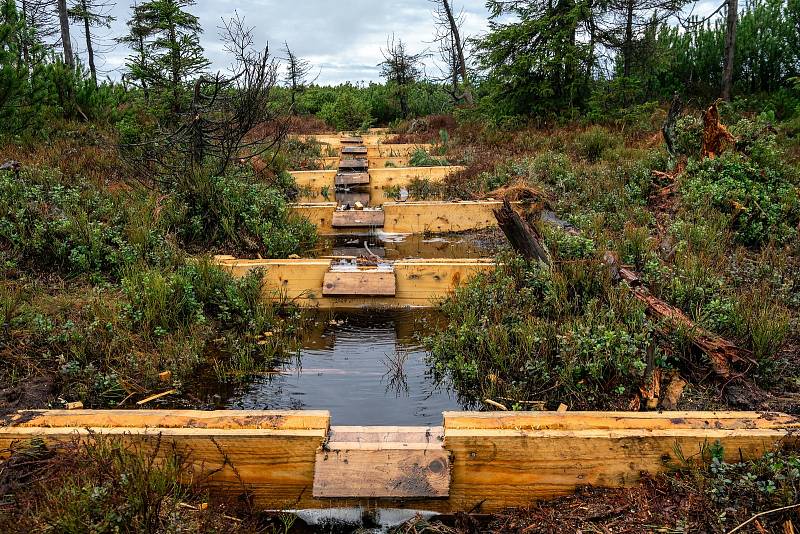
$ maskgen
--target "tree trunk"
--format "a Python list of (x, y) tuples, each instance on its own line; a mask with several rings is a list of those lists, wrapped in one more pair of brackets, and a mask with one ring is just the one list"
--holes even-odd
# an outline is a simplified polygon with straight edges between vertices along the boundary
[(634, 4), (634, 0), (627, 0), (627, 6), (625, 34), (623, 46), (623, 74), (627, 79), (631, 74), (631, 70), (633, 47), (633, 26)]
[(732, 96), (732, 92), (736, 36), (738, 21), (738, 0), (727, 0), (728, 7), (725, 38), (724, 43), (724, 62), (721, 98), (730, 102)]
[(81, 4), (83, 15), (85, 34), (86, 40), (88, 61), (91, 75), (94, 85), (97, 86), (97, 75), (94, 57), (94, 53), (90, 29), (90, 24), (86, 2), (86, 0), (81, 0)]
[(70, 29), (66, 0), (58, 0), (58, 11), (60, 22), (61, 37), (64, 55), (65, 64), (74, 69), (75, 65), (74, 57), (71, 44)]
[(463, 46), (458, 25), (448, 0), (442, 0), (450, 25), (454, 43), (455, 51), (458, 61), (458, 67), (464, 86), (464, 97), (467, 103), (471, 105), (474, 101), (469, 85), (468, 73), (464, 53)]
[(529, 260), (536, 260), (544, 263), (549, 266), (552, 262), (551, 257), (539, 233), (513, 209), (509, 201), (504, 199), (502, 208), (493, 211), (498, 223), (514, 249), (525, 258)]
[(25, 27), (25, 32), (24, 36), (22, 40), (22, 47), (23, 59), (26, 66), (30, 66), (30, 49), (29, 36), (30, 30), (28, 27), (28, 15), (27, 0), (22, 0), (22, 17)]

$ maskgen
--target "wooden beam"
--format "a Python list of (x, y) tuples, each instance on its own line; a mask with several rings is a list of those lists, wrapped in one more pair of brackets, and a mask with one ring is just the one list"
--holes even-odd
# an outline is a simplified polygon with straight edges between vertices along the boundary
[(339, 166), (340, 171), (343, 169), (363, 171), (366, 171), (368, 167), (368, 163), (366, 159), (341, 159)]
[[(628, 413), (611, 412), (445, 413), (444, 429), (393, 427), (329, 427), (328, 412), (257, 412), (103, 411), (49, 412), (35, 411), (5, 416), (0, 427), (0, 447), (4, 458), (33, 439), (43, 439), (48, 445), (91, 439), (93, 434), (107, 435), (137, 446), (142, 453), (158, 453), (160, 458), (177, 450), (190, 461), (194, 481), (209, 477), (209, 491), (228, 499), (247, 498), (259, 509), (302, 509), (346, 506), (411, 508), (446, 512), (469, 511), (492, 512), (511, 507), (529, 506), (537, 500), (568, 494), (583, 486), (624, 487), (636, 484), (643, 473), (655, 474), (682, 465), (682, 461), (698, 462), (709, 446), (719, 443), (728, 462), (759, 457), (780, 444), (794, 441), (799, 418), (780, 413), (722, 412)], [(444, 491), (446, 478), (437, 461), (450, 471), (449, 498)]]
[(369, 185), (370, 181), (370, 177), (369, 173), (363, 172), (339, 172), (335, 177), (334, 183), (336, 187), (344, 187), (360, 185)]
[(384, 224), (384, 213), (382, 210), (370, 209), (356, 210), (353, 209), (349, 210), (337, 210), (333, 213), (332, 220), (332, 228), (361, 228), (382, 227)]
[(390, 272), (374, 270), (362, 270), (353, 272), (332, 272), (326, 273), (323, 283), (322, 294), (327, 297), (374, 296), (393, 297), (396, 293), (396, 285), (394, 273)]
[(265, 269), (264, 288), (265, 299), (278, 301), (289, 299), (302, 307), (316, 307), (324, 309), (339, 308), (346, 309), (372, 307), (402, 308), (407, 307), (431, 307), (439, 300), (445, 297), (456, 287), (478, 273), (491, 271), (495, 265), (493, 260), (470, 259), (452, 260), (406, 260), (393, 262), (396, 284), (395, 297), (323, 297), (323, 287), (326, 275), (331, 269), (331, 259), (291, 260), (241, 260), (228, 256), (215, 257), (215, 262), (239, 279), (255, 268)]
[(384, 231), (391, 233), (441, 233), (458, 232), (495, 227), (497, 223), (493, 211), (501, 206), (502, 202), (488, 201), (471, 201), (467, 202), (389, 202), (382, 205), (386, 215)]

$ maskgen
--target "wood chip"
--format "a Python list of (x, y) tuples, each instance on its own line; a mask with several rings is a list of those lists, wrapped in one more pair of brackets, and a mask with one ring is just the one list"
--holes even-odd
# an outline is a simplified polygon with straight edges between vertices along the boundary
[(70, 402), (66, 403), (66, 409), (69, 410), (80, 410), (84, 408), (84, 404), (80, 401), (76, 401), (74, 402)]
[(485, 399), (484, 402), (489, 405), (494, 407), (502, 411), (509, 411), (507, 407), (504, 405), (500, 403), (490, 399)]
[(569, 407), (565, 404), (561, 403), (558, 408), (557, 411), (559, 413), (564, 413), (568, 411)]
[(172, 379), (172, 372), (169, 370), (165, 371), (164, 371), (159, 374), (159, 380), (162, 382), (166, 383), (171, 381)]

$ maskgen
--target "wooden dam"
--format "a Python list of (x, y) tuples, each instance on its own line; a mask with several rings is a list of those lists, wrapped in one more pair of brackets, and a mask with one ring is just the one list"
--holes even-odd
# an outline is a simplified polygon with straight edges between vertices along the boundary
[[(757, 457), (792, 438), (800, 425), (798, 418), (780, 413), (726, 412), (444, 412), (439, 426), (332, 426), (330, 411), (189, 411), (169, 410), (61, 411), (23, 411), (5, 416), (0, 430), (0, 448), (7, 451), (34, 438), (53, 443), (85, 439), (95, 434), (114, 436), (162, 456), (174, 450), (183, 452), (193, 468), (193, 479), (205, 480), (212, 493), (250, 502), (264, 511), (343, 508), (402, 508), (440, 512), (492, 512), (574, 492), (579, 486), (620, 487), (637, 483), (643, 473), (655, 473), (704, 458), (710, 445), (720, 443), (728, 460)], [(384, 166), (404, 163), (417, 146), (383, 144), (380, 133), (362, 136), (330, 135), (313, 137), (340, 155), (324, 162), (338, 168), (292, 173), (311, 201), (294, 205), (293, 210), (316, 225), (321, 234), (346, 235), (368, 232), (442, 234), (487, 228), (496, 225), (493, 212), (498, 202), (405, 202), (387, 199), (384, 190), (418, 179), (441, 181), (458, 167), (413, 168)], [(449, 259), (431, 258), (385, 260), (367, 255), (271, 260), (217, 256), (215, 261), (239, 278), (253, 269), (265, 269), (265, 299), (292, 300), (304, 307), (324, 309), (430, 307), (472, 276), (495, 268), (493, 258)], [(344, 192), (343, 202), (321, 198), (339, 190)]]

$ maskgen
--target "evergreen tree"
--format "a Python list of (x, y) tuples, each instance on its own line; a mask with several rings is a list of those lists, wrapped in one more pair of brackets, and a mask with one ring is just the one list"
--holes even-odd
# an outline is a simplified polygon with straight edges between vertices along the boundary
[(202, 73), (210, 63), (203, 55), (203, 49), (198, 39), (202, 31), (198, 18), (184, 9), (195, 4), (194, 0), (150, 0), (134, 8), (134, 14), (130, 26), (133, 37), (138, 38), (138, 34), (142, 34), (141, 40), (143, 56), (141, 62), (131, 74), (153, 87), (165, 90), (168, 94), (171, 109), (175, 112), (181, 111), (185, 84), (196, 75)]
[(111, 23), (116, 19), (109, 15), (110, 5), (96, 0), (74, 0), (69, 13), (70, 18), (74, 21), (83, 24), (86, 42), (88, 62), (92, 80), (95, 85), (97, 85), (97, 71), (95, 63), (95, 51), (91, 31), (91, 27), (102, 27), (109, 28)]
[(296, 102), (297, 96), (304, 91), (308, 81), (308, 76), (311, 69), (310, 63), (306, 60), (297, 56), (290, 48), (287, 42), (285, 44), (286, 59), (288, 63), (286, 77), (286, 82), (290, 89), (291, 101), (290, 108), (293, 115), (297, 115)]
[(6, 121), (8, 113), (13, 112), (14, 104), (23, 88), (27, 74), (26, 66), (23, 60), (20, 39), (24, 32), (24, 25), (20, 17), (13, 0), (0, 0), (0, 114)]
[(591, 28), (591, 0), (521, 0), (511, 1), (489, 0), (486, 5), (490, 10), (490, 32), (477, 42), (477, 56), (480, 66), (488, 73), (487, 86), (491, 102), (499, 115), (524, 115), (536, 112), (558, 112), (582, 104), (588, 93), (591, 71), (595, 62)]
[(413, 54), (408, 52), (405, 43), (400, 39), (396, 41), (393, 35), (387, 43), (387, 48), (382, 51), (385, 60), (380, 64), (382, 75), (391, 87), (399, 103), (402, 117), (406, 119), (409, 115), (409, 106), (408, 101), (410, 88), (421, 74), (421, 64), (422, 54)]

